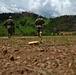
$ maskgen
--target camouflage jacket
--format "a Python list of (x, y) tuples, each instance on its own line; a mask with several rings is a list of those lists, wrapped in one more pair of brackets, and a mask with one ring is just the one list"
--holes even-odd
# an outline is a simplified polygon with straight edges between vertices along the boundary
[(8, 28), (14, 27), (14, 23), (12, 19), (8, 19), (5, 24), (5, 27)]

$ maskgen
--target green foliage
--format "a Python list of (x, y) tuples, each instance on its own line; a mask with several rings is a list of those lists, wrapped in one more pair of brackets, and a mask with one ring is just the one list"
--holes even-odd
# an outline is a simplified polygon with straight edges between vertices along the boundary
[[(15, 25), (15, 34), (13, 35), (36, 35), (37, 33), (36, 34), (36, 29), (35, 20), (36, 20), (38, 15), (33, 13), (23, 12), (21, 13), (6, 13), (0, 14), (0, 36), (6, 36), (7, 34), (7, 30), (4, 26), (5, 22), (8, 18), (9, 15), (12, 15), (13, 17), (13, 18)], [(76, 29), (76, 16), (72, 16), (64, 15), (66, 16), (62, 16), (54, 18), (47, 18), (43, 17), (43, 18), (45, 22), (42, 27), (42, 30), (43, 34), (41, 35), (48, 35), (46, 36), (50, 35), (59, 34), (60, 31), (75, 31)]]
[(4, 26), (0, 26), (0, 36), (6, 36), (7, 34), (7, 30)]

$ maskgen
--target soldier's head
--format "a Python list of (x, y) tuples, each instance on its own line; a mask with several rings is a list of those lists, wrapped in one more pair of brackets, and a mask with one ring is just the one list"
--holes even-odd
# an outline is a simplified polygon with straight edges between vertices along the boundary
[(9, 19), (12, 19), (12, 16), (9, 16)]
[(41, 18), (41, 15), (38, 15), (38, 18)]

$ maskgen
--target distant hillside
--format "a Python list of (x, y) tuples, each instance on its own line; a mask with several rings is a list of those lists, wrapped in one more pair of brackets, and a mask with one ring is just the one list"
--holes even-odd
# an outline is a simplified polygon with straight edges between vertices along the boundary
[(60, 29), (62, 31), (76, 31), (76, 16), (71, 16), (73, 15), (70, 16), (66, 15), (64, 16), (58, 17), (54, 19), (57, 25), (58, 29)]
[[(4, 13), (0, 14), (0, 36), (2, 36), (7, 35), (7, 31), (5, 27), (4, 26), (5, 22), (8, 18), (9, 15), (13, 16), (13, 19), (15, 23), (15, 34), (13, 35), (36, 35), (36, 29), (35, 20), (37, 19), (38, 15), (34, 13), (29, 12), (31, 13), (25, 12), (21, 12), (23, 13)], [(49, 19), (43, 17), (46, 22), (44, 23), (47, 24), (48, 24)]]
[[(36, 29), (35, 20), (37, 19), (38, 15), (34, 13), (30, 12), (23, 12), (21, 13), (4, 13), (0, 14), (0, 36), (4, 36), (7, 35), (7, 30), (4, 26), (5, 22), (8, 18), (9, 15), (12, 15), (15, 23), (15, 31), (14, 35), (31, 35), (29, 36), (33, 35), (31, 36), (36, 35)], [(51, 35), (53, 33), (58, 33), (62, 31), (76, 31), (76, 16), (72, 16), (64, 15), (66, 16), (62, 16), (54, 18), (49, 18), (43, 17), (45, 22), (45, 24), (43, 26), (43, 31), (42, 29), (43, 35)]]

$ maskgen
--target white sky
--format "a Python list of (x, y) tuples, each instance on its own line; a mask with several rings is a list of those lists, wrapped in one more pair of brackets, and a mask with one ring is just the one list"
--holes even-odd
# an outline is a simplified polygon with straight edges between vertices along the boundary
[(76, 0), (0, 0), (0, 13), (16, 12), (26, 11), (30, 12), (29, 11), (39, 14), (43, 16), (50, 17), (55, 17), (63, 15), (76, 15)]

